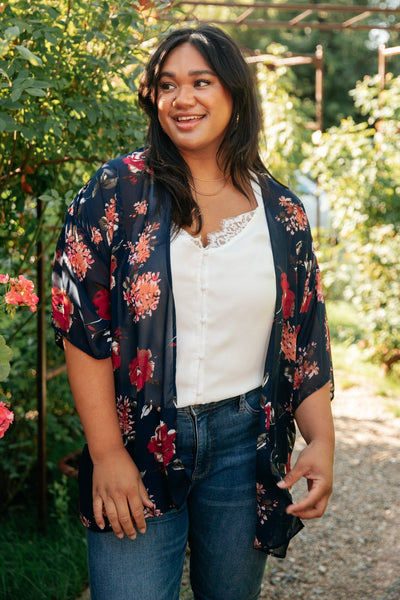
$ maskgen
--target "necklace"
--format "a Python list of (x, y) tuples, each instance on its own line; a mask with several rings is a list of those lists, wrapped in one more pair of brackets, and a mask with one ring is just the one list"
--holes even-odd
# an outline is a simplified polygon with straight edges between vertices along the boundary
[(226, 178), (224, 177), (226, 176), (221, 176), (220, 178), (214, 179), (203, 179), (196, 177), (192, 176), (193, 179), (204, 182), (211, 182), (220, 181)]
[[(200, 192), (193, 184), (189, 183), (189, 185), (196, 194), (203, 196), (210, 197), (215, 196), (218, 194), (225, 188), (227, 181), (224, 177), (224, 181), (222, 187), (215, 192), (211, 193), (208, 193)], [(214, 180), (209, 180), (210, 181), (218, 181), (222, 179), (221, 177), (220, 179)], [(203, 181), (207, 181), (207, 180), (203, 180)]]

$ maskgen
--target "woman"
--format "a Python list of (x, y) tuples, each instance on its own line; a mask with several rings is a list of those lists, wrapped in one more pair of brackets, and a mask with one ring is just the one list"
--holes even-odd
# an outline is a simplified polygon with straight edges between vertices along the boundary
[[(331, 491), (334, 437), (330, 405), (330, 360), (328, 332), (318, 270), (306, 217), (298, 198), (269, 175), (258, 154), (260, 120), (253, 83), (247, 66), (233, 40), (215, 27), (176, 30), (163, 41), (150, 60), (140, 85), (139, 98), (149, 117), (147, 148), (106, 163), (79, 193), (70, 208), (58, 243), (53, 278), (53, 317), (58, 343), (65, 348), (70, 384), (87, 440), (80, 466), (80, 512), (88, 531), (89, 572), (92, 600), (178, 600), (186, 546), (190, 546), (192, 586), (196, 600), (255, 600), (259, 595), (267, 554), (284, 557), (289, 540), (303, 527), (300, 520), (323, 515)], [(291, 471), (288, 467), (295, 437), (294, 418), (307, 444)], [(288, 488), (303, 476), (308, 480), (308, 495), (293, 505)]]

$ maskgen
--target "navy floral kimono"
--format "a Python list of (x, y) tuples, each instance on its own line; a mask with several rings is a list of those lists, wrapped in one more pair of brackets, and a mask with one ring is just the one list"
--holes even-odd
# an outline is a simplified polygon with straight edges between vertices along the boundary
[[(164, 192), (160, 206), (155, 185), (145, 166), (145, 150), (140, 150), (104, 164), (71, 204), (57, 246), (53, 271), (52, 318), (57, 343), (62, 347), (63, 336), (84, 352), (97, 359), (112, 358), (115, 379), (116, 405), (124, 443), (140, 471), (155, 509), (145, 508), (145, 517), (158, 516), (183, 503), (189, 486), (188, 476), (175, 449), (176, 427), (176, 395), (175, 382), (176, 338), (174, 302), (170, 266), (170, 234), (171, 226), (168, 194)], [(284, 512), (291, 501), (290, 493), (275, 485), (289, 469), (295, 437), (294, 412), (302, 400), (331, 380), (330, 344), (319, 271), (304, 209), (294, 194), (268, 177), (260, 176), (275, 265), (277, 293), (274, 321), (266, 360), (259, 428), (257, 459), (257, 527), (255, 547), (275, 556), (284, 558), (289, 540), (302, 528), (301, 520)], [(81, 520), (92, 530), (99, 531), (94, 520), (92, 505), (92, 464), (87, 446), (83, 450), (79, 473)]]

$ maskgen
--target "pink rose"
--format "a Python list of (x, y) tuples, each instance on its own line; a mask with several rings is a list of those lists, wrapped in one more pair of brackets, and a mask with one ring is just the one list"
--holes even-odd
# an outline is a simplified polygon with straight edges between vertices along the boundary
[(8, 429), (14, 420), (14, 413), (8, 409), (6, 405), (2, 402), (0, 402), (0, 439), (3, 438), (5, 433)]

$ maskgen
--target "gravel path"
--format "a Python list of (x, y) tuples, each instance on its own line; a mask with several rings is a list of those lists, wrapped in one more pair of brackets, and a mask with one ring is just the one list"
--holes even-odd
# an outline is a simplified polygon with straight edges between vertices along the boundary
[[(333, 405), (337, 442), (336, 449), (334, 490), (326, 513), (322, 519), (307, 522), (305, 529), (294, 538), (286, 560), (269, 559), (260, 600), (295, 600), (381, 600), (400, 600), (400, 418), (396, 418), (387, 408), (387, 399), (374, 395), (371, 387), (362, 382), (355, 387), (337, 392)], [(340, 389), (340, 373), (336, 373), (336, 380)]]
[[(340, 391), (340, 373), (336, 373), (337, 391), (333, 405), (337, 437), (334, 490), (326, 513), (322, 519), (306, 522), (306, 526), (293, 540), (285, 560), (269, 558), (261, 592), (260, 600), (400, 600), (400, 418), (396, 418), (387, 408), (387, 400), (374, 394), (373, 388), (361, 380), (356, 386)], [(180, 600), (192, 600), (193, 596), (189, 589), (187, 569), (186, 564)], [(294, 491), (296, 498), (304, 494), (306, 485), (298, 484)], [(297, 451), (304, 447), (300, 435), (296, 444)]]

